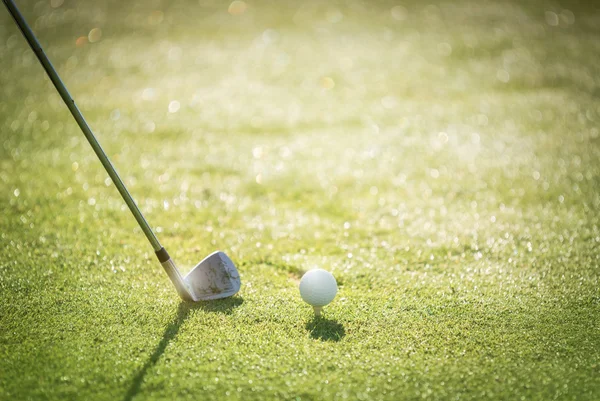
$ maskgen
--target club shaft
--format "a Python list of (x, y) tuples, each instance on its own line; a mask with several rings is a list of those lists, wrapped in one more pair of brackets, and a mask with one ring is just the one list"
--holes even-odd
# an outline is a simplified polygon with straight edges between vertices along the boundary
[(40, 62), (74, 118), (110, 177), (155, 251), (160, 251), (162, 247), (156, 236), (147, 222), (130, 194), (91, 130), (62, 81), (49, 60), (31, 29), (12, 0), (2, 0)]

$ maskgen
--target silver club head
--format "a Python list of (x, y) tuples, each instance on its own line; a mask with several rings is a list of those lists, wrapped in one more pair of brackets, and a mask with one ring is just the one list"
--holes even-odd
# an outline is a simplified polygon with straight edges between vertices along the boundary
[(166, 251), (161, 245), (119, 176), (112, 165), (59, 76), (44, 52), (33, 32), (12, 0), (3, 0), (4, 3), (42, 65), (90, 144), (136, 219), (142, 230), (152, 245), (159, 260), (175, 287), (181, 298), (186, 301), (212, 300), (231, 296), (238, 292), (241, 284), (239, 275), (231, 260), (224, 253), (217, 251), (200, 262), (184, 279)]
[(235, 295), (239, 290), (241, 286), (240, 276), (235, 266), (229, 257), (224, 253), (220, 251), (216, 251), (204, 259), (187, 274), (183, 280), (190, 294), (193, 301), (200, 301), (220, 299)]

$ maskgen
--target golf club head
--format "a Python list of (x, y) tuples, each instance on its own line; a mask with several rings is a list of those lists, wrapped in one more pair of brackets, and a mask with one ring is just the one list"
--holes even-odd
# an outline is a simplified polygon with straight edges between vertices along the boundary
[(190, 292), (193, 301), (200, 301), (213, 300), (232, 296), (238, 292), (241, 286), (240, 276), (235, 266), (229, 257), (224, 253), (220, 251), (216, 251), (204, 259), (185, 276), (183, 280)]

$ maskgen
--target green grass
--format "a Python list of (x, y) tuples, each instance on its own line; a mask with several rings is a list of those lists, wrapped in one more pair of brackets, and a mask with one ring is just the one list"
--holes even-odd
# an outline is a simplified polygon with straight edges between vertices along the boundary
[[(214, 249), (226, 251), (238, 265), (244, 283), (238, 296), (221, 302), (182, 304), (129, 212), (6, 12), (0, 11), (0, 369), (0, 400), (171, 400), (175, 399), (398, 400), (434, 399), (453, 400), (597, 400), (600, 396), (600, 11), (593, 3), (442, 1), (436, 4), (376, 2), (249, 2), (245, 13), (233, 17), (222, 2), (22, 1), (18, 2), (88, 120), (162, 242), (185, 271)], [(318, 265), (333, 272), (339, 282), (339, 295), (318, 320), (300, 299), (296, 284), (303, 272)], [(101, 40), (76, 46), (94, 27), (102, 30)], [(168, 113), (172, 100), (181, 104), (176, 112)], [(326, 76), (336, 84), (327, 90)]]

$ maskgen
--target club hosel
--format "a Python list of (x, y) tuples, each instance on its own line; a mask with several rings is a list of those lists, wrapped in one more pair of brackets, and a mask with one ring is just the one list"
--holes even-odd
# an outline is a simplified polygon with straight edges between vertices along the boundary
[(156, 255), (165, 271), (169, 277), (176, 288), (177, 292), (184, 301), (194, 301), (184, 282), (183, 278), (180, 273), (176, 265), (167, 252), (164, 247), (157, 251), (156, 250)]

